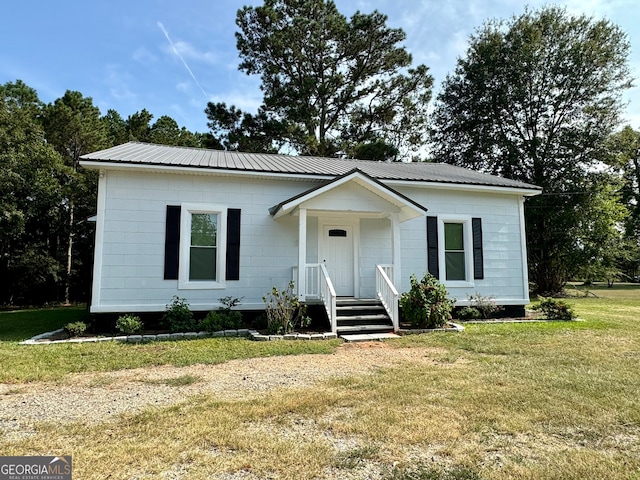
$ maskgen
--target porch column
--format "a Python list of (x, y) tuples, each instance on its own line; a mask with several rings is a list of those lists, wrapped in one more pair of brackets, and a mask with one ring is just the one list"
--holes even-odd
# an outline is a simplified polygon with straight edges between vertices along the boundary
[(297, 290), (299, 299), (304, 301), (306, 293), (306, 252), (307, 212), (305, 208), (299, 208), (299, 238), (298, 242), (299, 246), (298, 251), (298, 267)]
[(396, 289), (400, 290), (401, 282), (401, 249), (399, 213), (391, 213), (392, 235), (392, 256), (393, 272), (392, 281)]

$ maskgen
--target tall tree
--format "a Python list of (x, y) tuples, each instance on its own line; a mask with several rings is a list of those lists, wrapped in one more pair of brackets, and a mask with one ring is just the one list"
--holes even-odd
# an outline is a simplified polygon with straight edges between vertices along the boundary
[[(264, 101), (263, 109), (251, 120), (260, 120), (263, 113), (271, 120), (283, 122), (282, 138), (302, 154), (329, 156), (340, 153), (353, 154), (358, 144), (382, 142), (404, 153), (423, 147), (427, 107), (431, 94), (432, 78), (423, 64), (411, 69), (412, 57), (401, 44), (406, 39), (403, 30), (387, 27), (387, 17), (376, 11), (370, 14), (356, 13), (349, 19), (342, 15), (332, 0), (266, 0), (263, 6), (242, 8), (237, 15), (237, 47), (241, 58), (240, 71), (261, 76)], [(227, 117), (235, 115), (232, 106)], [(221, 119), (226, 114), (218, 110)]]
[(59, 213), (63, 198), (60, 180), (66, 173), (61, 157), (45, 140), (43, 131), (39, 121), (43, 106), (35, 91), (20, 80), (0, 85), (0, 303), (29, 303), (33, 304), (57, 300), (57, 283), (64, 270), (57, 257), (58, 245), (56, 241), (61, 218)]
[(617, 132), (611, 136), (609, 147), (612, 156), (609, 162), (616, 170), (620, 175), (623, 180), (622, 191), (622, 200), (627, 205), (630, 210), (630, 216), (627, 225), (627, 234), (631, 237), (635, 238), (636, 243), (640, 245), (640, 132), (636, 131), (631, 126), (625, 126), (621, 131)]
[[(97, 183), (95, 172), (82, 171), (79, 167), (80, 156), (107, 146), (107, 131), (104, 123), (101, 119), (98, 107), (94, 106), (92, 99), (76, 91), (68, 91), (52, 104), (47, 105), (44, 111), (43, 122), (47, 141), (58, 151), (72, 171), (66, 184), (67, 208), (67, 223), (68, 227), (67, 238), (65, 293), (65, 303), (69, 303), (71, 299), (72, 274), (74, 273), (74, 242), (76, 237), (87, 243), (93, 237), (87, 230), (86, 224), (78, 221), (90, 216), (95, 210)], [(78, 284), (87, 284), (89, 262), (86, 258), (83, 271), (84, 280)], [(84, 252), (91, 251), (89, 247), (81, 249)]]
[(622, 107), (620, 93), (631, 85), (627, 61), (629, 45), (626, 35), (616, 26), (607, 21), (568, 14), (564, 9), (552, 6), (524, 13), (507, 21), (493, 20), (486, 23), (472, 36), (466, 55), (458, 60), (455, 72), (447, 77), (436, 102), (432, 125), (433, 155), (439, 160), (492, 173), (542, 186), (546, 194), (529, 200), (525, 211), (529, 236), (529, 260), (532, 279), (540, 292), (558, 292), (563, 287), (570, 269), (569, 260), (574, 244), (569, 234), (580, 221), (591, 183), (587, 178), (590, 168), (606, 159), (606, 139), (618, 123)]

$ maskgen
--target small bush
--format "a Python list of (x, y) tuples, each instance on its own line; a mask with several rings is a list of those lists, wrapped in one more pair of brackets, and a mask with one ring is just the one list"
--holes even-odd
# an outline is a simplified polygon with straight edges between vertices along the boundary
[(461, 320), (472, 320), (481, 318), (481, 313), (477, 308), (468, 306), (460, 309), (456, 312), (457, 318)]
[(268, 332), (274, 334), (286, 334), (291, 332), (298, 326), (305, 327), (309, 325), (312, 320), (306, 314), (306, 305), (301, 305), (297, 296), (294, 292), (294, 282), (291, 280), (286, 290), (280, 291), (275, 287), (266, 295), (262, 298), (265, 304), (268, 327)]
[(241, 299), (229, 296), (218, 299), (224, 305), (215, 311), (212, 311), (200, 322), (199, 327), (202, 331), (214, 332), (222, 330), (234, 329), (238, 329), (242, 327), (242, 316), (241, 312), (232, 310), (232, 308), (240, 304)]
[(496, 304), (493, 298), (480, 295), (481, 294), (476, 293), (475, 295), (468, 295), (468, 299), (470, 303), (470, 306), (475, 308), (479, 313), (481, 318), (486, 319), (490, 318), (497, 313), (503, 310), (503, 307)]
[(447, 298), (447, 288), (428, 272), (419, 282), (414, 274), (411, 275), (411, 290), (402, 294), (399, 302), (402, 309), (403, 316), (410, 321), (413, 326), (419, 328), (438, 328), (444, 326), (451, 318), (451, 313), (455, 302)]
[(116, 322), (116, 329), (120, 332), (128, 335), (137, 333), (142, 330), (143, 326), (142, 320), (137, 316), (128, 314), (130, 315), (124, 315), (119, 317)]
[(566, 301), (559, 299), (541, 297), (541, 300), (539, 304), (534, 306), (533, 309), (541, 311), (547, 319), (556, 320), (571, 320), (575, 318), (575, 314), (570, 306)]
[(185, 298), (179, 298), (178, 296), (174, 296), (172, 302), (167, 305), (166, 311), (162, 318), (168, 325), (171, 332), (183, 332), (194, 331), (196, 328), (196, 323), (187, 301)]
[(242, 316), (240, 312), (235, 311), (227, 312), (219, 311), (212, 311), (199, 323), (199, 329), (208, 332), (214, 332), (222, 330), (234, 329), (238, 329), (242, 327)]
[(84, 334), (87, 329), (87, 325), (84, 322), (79, 321), (75, 322), (68, 323), (64, 326), (64, 330), (69, 337), (76, 337)]

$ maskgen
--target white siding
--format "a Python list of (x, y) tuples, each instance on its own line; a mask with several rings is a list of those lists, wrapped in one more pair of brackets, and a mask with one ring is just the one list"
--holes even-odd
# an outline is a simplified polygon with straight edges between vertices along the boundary
[[(521, 197), (516, 195), (497, 195), (478, 193), (449, 192), (445, 190), (421, 191), (417, 189), (398, 189), (404, 194), (415, 200), (428, 208), (428, 215), (441, 217), (465, 215), (482, 218), (484, 265), (484, 279), (472, 281), (472, 285), (468, 287), (448, 287), (449, 294), (458, 300), (457, 305), (466, 305), (467, 295), (479, 294), (492, 297), (504, 304), (522, 304), (528, 302), (528, 285), (525, 285), (526, 273), (523, 268), (525, 264), (521, 247), (521, 219), (520, 215)], [(401, 226), (402, 238), (402, 284), (400, 290), (405, 291), (409, 289), (409, 276), (413, 273), (420, 278), (427, 272), (426, 229), (426, 221), (424, 217), (406, 222)]]
[[(100, 181), (105, 211), (98, 211), (98, 230), (102, 243), (97, 249), (92, 311), (142, 311), (163, 310), (175, 294), (186, 298), (195, 311), (218, 307), (218, 299), (225, 296), (243, 297), (243, 308), (263, 308), (262, 296), (273, 286), (285, 287), (292, 277), (292, 267), (297, 264), (298, 244), (298, 217), (290, 214), (275, 221), (267, 209), (318, 184), (310, 182), (242, 177), (220, 177), (212, 175), (180, 174), (109, 170)], [(468, 294), (480, 293), (506, 303), (521, 304), (528, 299), (521, 247), (520, 196), (427, 189), (396, 187), (398, 191), (428, 208), (430, 216), (465, 215), (482, 218), (485, 278), (473, 281), (473, 287), (449, 289), (462, 305)], [(213, 290), (179, 290), (177, 280), (163, 280), (166, 207), (188, 202), (223, 205), (241, 209), (240, 281), (226, 281), (226, 288)], [(375, 294), (374, 265), (392, 263), (391, 224), (390, 218), (362, 218), (359, 223), (358, 295), (370, 297)], [(426, 219), (422, 217), (401, 224), (402, 262), (400, 292), (409, 289), (409, 274), (414, 273), (420, 277), (426, 272)], [(349, 189), (337, 189), (338, 195), (330, 200), (346, 209), (345, 202), (357, 210), (374, 210), (384, 204), (372, 206), (373, 195), (362, 188), (359, 196)], [(307, 262), (318, 262), (318, 222), (317, 212), (309, 215), (307, 222)]]

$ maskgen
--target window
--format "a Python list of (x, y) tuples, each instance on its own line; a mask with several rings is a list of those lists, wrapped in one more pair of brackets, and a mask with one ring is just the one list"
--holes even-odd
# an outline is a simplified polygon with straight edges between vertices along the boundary
[(482, 218), (472, 218), (462, 215), (448, 215), (444, 218), (433, 216), (427, 216), (427, 268), (430, 273), (442, 281), (457, 282), (454, 286), (473, 286), (473, 281), (484, 279), (484, 267)]
[(205, 204), (182, 204), (181, 209), (180, 235), (182, 239), (180, 249), (179, 274), (179, 288), (188, 289), (201, 289), (224, 288), (227, 244), (226, 240), (227, 232), (227, 210), (224, 206)]
[(464, 232), (465, 223), (444, 223), (445, 265), (446, 281), (466, 281), (465, 243)]
[(189, 281), (200, 281), (204, 280), (215, 281), (217, 278), (217, 246), (218, 214), (214, 213), (191, 213), (191, 235), (190, 250), (189, 273)]

